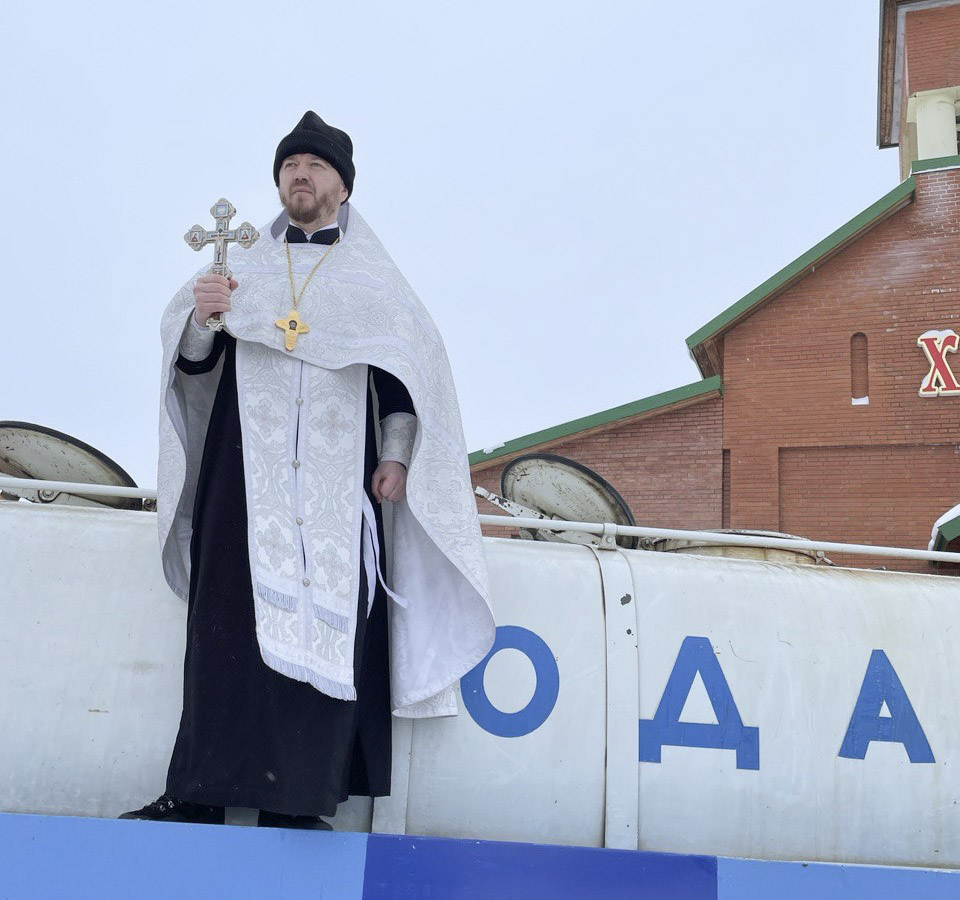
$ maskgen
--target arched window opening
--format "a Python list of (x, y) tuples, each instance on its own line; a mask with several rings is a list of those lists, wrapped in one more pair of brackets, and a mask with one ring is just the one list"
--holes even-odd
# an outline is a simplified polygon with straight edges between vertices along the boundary
[(859, 331), (851, 337), (850, 348), (851, 382), (851, 404), (856, 405), (869, 405), (868, 362), (868, 343), (866, 335)]

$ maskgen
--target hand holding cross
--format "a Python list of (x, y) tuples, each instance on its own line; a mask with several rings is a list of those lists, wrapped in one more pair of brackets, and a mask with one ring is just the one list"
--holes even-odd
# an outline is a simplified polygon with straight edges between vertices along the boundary
[[(236, 209), (225, 198), (221, 198), (209, 209), (216, 222), (215, 231), (208, 231), (198, 224), (194, 226), (184, 235), (184, 239), (191, 248), (198, 251), (210, 243), (214, 243), (215, 255), (214, 264), (210, 272), (224, 277), (230, 282), (231, 274), (227, 266), (227, 251), (229, 243), (236, 242), (242, 247), (248, 248), (259, 239), (259, 233), (249, 222), (245, 222), (235, 229), (228, 229), (230, 221), (236, 213)], [(218, 314), (209, 317), (206, 322), (207, 327), (216, 332), (223, 328), (222, 317)]]

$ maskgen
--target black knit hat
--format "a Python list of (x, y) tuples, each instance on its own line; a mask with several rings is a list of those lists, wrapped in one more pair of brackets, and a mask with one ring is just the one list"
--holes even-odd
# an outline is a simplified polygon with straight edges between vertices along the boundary
[(349, 196), (352, 192), (355, 175), (355, 168), (352, 160), (353, 146), (350, 136), (343, 131), (326, 124), (313, 110), (307, 111), (292, 131), (282, 139), (277, 149), (273, 169), (275, 184), (279, 185), (279, 172), (283, 160), (292, 155), (299, 153), (311, 153), (325, 160), (333, 166), (340, 175)]

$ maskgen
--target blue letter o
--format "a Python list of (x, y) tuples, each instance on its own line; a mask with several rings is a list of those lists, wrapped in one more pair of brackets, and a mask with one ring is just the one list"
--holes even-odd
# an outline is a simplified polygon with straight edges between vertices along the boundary
[[(460, 684), (463, 701), (470, 715), (479, 726), (491, 734), (502, 737), (519, 737), (529, 734), (541, 726), (551, 714), (559, 695), (559, 669), (550, 648), (538, 635), (527, 629), (517, 626), (499, 626), (497, 630), (494, 644), (487, 656), (472, 670), (462, 677)], [(506, 713), (494, 708), (485, 691), (483, 681), (486, 667), (495, 654), (504, 649), (515, 649), (525, 654), (533, 665), (536, 675), (536, 687), (532, 698), (524, 708), (514, 713)]]

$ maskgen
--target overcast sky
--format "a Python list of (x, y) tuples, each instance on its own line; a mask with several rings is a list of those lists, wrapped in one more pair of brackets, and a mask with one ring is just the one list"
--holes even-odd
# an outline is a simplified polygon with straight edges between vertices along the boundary
[(279, 209), (271, 169), (277, 142), (309, 108), (353, 136), (357, 174), (353, 203), (383, 240), (445, 336), (471, 451), (700, 379), (683, 343), (688, 335), (898, 183), (897, 151), (876, 149), (878, 2), (605, 2), (369, 2), (277, 4), (176, 2), (128, 3), (83, 4), (8, 3), (0, 13), (0, 233), (3, 250), (0, 419), (26, 420), (67, 432), (105, 451), (144, 486), (155, 486), (161, 310), (205, 258), (188, 250), (181, 236), (223, 194), (245, 218), (260, 226)]

